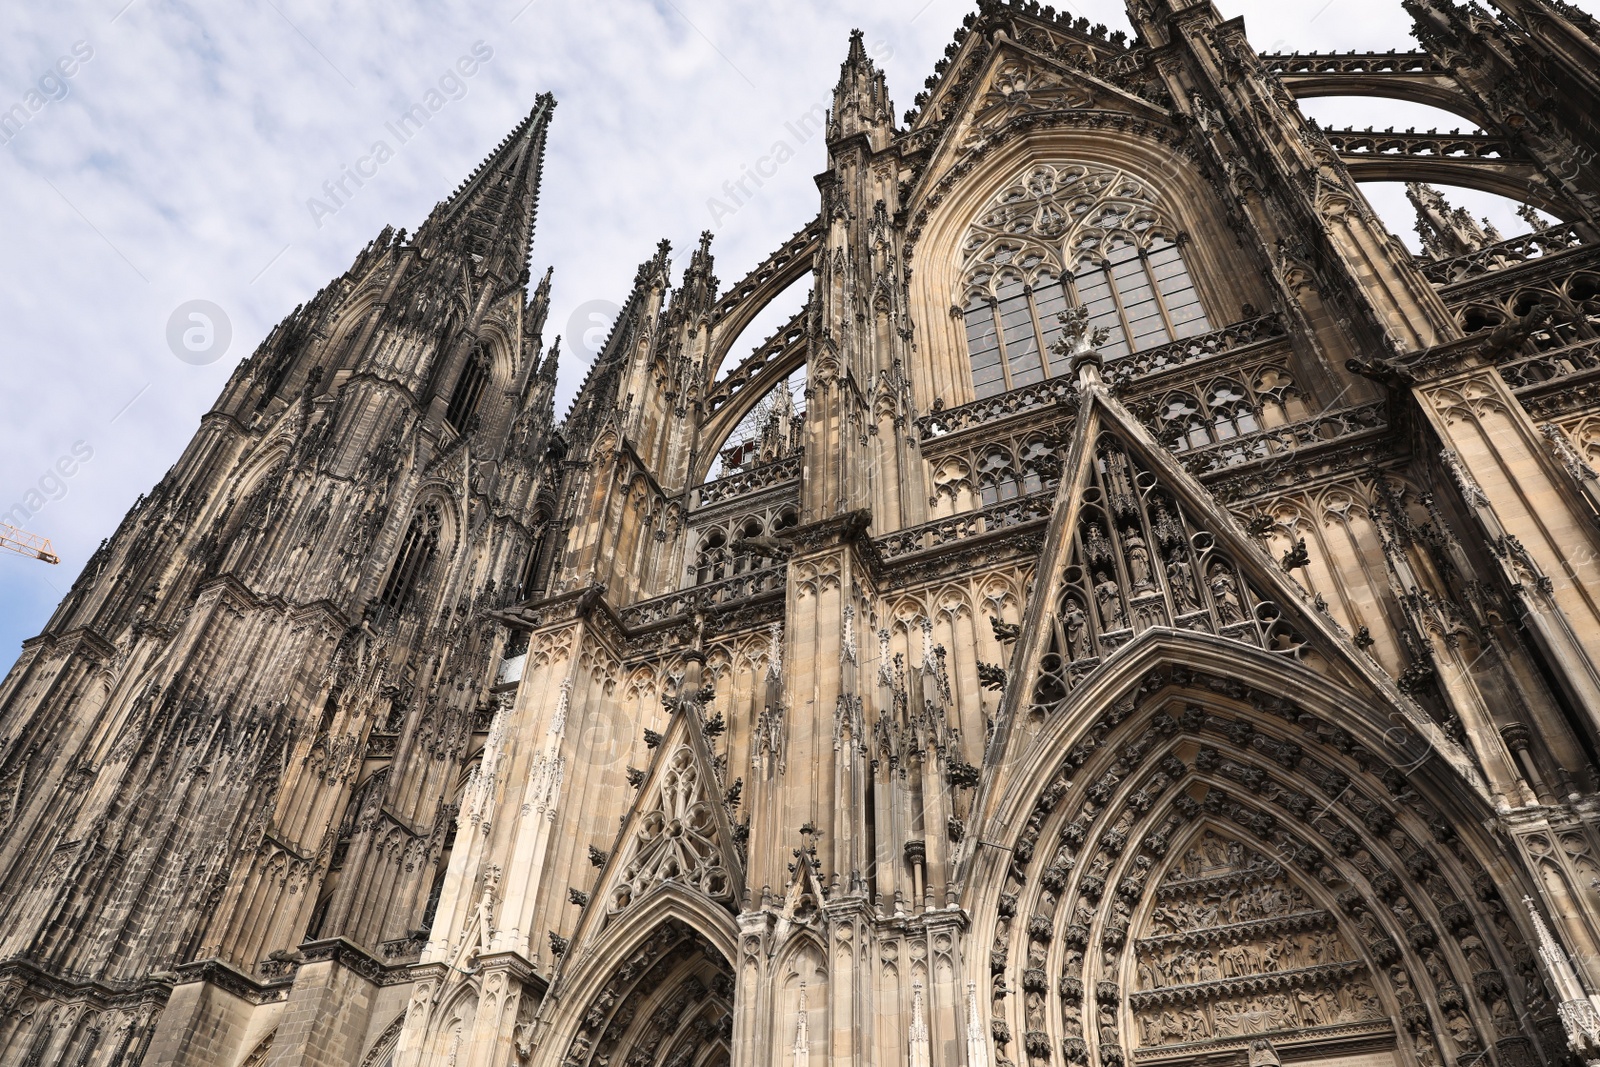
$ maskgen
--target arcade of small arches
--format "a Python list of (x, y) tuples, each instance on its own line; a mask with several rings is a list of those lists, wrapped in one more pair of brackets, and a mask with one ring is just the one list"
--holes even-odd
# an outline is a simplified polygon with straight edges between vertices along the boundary
[(702, 584), (771, 566), (773, 558), (750, 546), (754, 539), (778, 538), (799, 524), (799, 512), (794, 505), (785, 503), (754, 513), (727, 518), (696, 530), (697, 543), (690, 568), (693, 584)]

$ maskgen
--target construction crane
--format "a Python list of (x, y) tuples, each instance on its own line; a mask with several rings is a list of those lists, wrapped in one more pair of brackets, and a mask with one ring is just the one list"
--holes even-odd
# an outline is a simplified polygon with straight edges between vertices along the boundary
[(32, 534), (6, 523), (0, 521), (0, 548), (19, 554), (38, 559), (51, 564), (59, 564), (60, 559), (53, 551), (49, 539)]

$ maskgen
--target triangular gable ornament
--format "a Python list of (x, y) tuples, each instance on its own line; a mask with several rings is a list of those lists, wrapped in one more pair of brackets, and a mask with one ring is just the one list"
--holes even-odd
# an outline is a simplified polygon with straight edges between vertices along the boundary
[(825, 895), (818, 872), (816, 837), (821, 835), (808, 823), (800, 828), (805, 843), (793, 852), (794, 862), (789, 865), (791, 877), (773, 927), (773, 935), (769, 943), (769, 955), (774, 954), (800, 929), (813, 927), (820, 917)]
[(1189, 631), (1232, 640), (1301, 663), (1355, 691), (1371, 694), (1385, 723), (1404, 722), (1469, 781), (1482, 785), (1466, 754), (1324, 613), (1311, 604), (1300, 587), (1117, 398), (1104, 381), (1098, 347), (1104, 340), (1101, 330), (1090, 333), (1085, 308), (1062, 314), (1063, 335), (1055, 348), (1079, 378), (1080, 404), (1041, 560), (1033, 599), (1027, 607), (987, 761), (1003, 760), (1017, 722), (1052, 714), (1088, 678), (1149, 630)]
[(662, 885), (672, 884), (699, 895), (736, 912), (745, 877), (727, 801), (708, 742), (704, 705), (710, 696), (702, 681), (700, 652), (690, 652), (688, 668), (675, 694), (664, 699), (671, 716), (666, 730), (654, 742), (652, 757), (618, 835), (617, 844), (606, 857), (594, 892), (590, 896), (572, 941), (579, 946)]

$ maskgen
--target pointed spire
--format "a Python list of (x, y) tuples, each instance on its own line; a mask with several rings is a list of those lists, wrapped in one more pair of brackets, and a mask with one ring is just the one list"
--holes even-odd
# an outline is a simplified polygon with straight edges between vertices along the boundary
[(550, 302), (553, 265), (551, 265), (543, 276), (530, 300), (525, 318), (525, 336), (532, 338), (542, 337), (542, 332), (547, 318)]
[(1502, 239), (1492, 226), (1481, 225), (1463, 208), (1453, 208), (1439, 190), (1425, 183), (1406, 182), (1407, 196), (1418, 214), (1416, 229), (1425, 253), (1437, 261), (1473, 253)]
[(867, 55), (861, 29), (851, 31), (849, 48), (835, 92), (828, 132), (830, 142), (866, 132), (875, 150), (886, 145), (894, 130), (893, 107), (888, 94), (884, 75)]
[(718, 296), (718, 280), (713, 272), (714, 259), (710, 251), (713, 234), (707, 229), (701, 233), (698, 247), (692, 254), (683, 276), (681, 285), (672, 298), (671, 311), (675, 321), (702, 317), (707, 323)]
[(1542, 233), (1550, 229), (1550, 224), (1539, 214), (1537, 210), (1526, 204), (1517, 206), (1516, 215), (1529, 225), (1533, 233)]
[(859, 68), (872, 66), (864, 48), (864, 32), (858, 28), (851, 31), (849, 49), (844, 66), (848, 68)]
[(539, 370), (539, 377), (546, 381), (553, 382), (557, 380), (559, 363), (559, 353), (561, 337), (557, 335)]
[(769, 679), (781, 679), (782, 672), (783, 628), (781, 622), (774, 622), (769, 625), (769, 655), (767, 667), (767, 675)]
[(795, 1041), (793, 1048), (793, 1067), (809, 1067), (809, 1039), (807, 1013), (807, 1001), (806, 984), (802, 981), (799, 988), (799, 998)]
[(655, 255), (641, 264), (637, 271), (634, 284), (637, 291), (653, 287), (670, 288), (671, 242), (663, 237), (658, 243)]
[(987, 1042), (979, 1010), (975, 982), (969, 980), (967, 984), (967, 1016), (966, 1029), (967, 1051), (967, 1067), (989, 1067), (990, 1060)]
[(931, 1057), (929, 1034), (924, 1015), (923, 986), (920, 979), (913, 982), (912, 1016), (908, 1035), (909, 1067), (930, 1067)]
[(1586, 993), (1566, 952), (1551, 932), (1532, 897), (1524, 895), (1523, 900), (1534, 928), (1540, 956), (1544, 962), (1558, 1000), (1557, 1013), (1567, 1034), (1570, 1046), (1584, 1059), (1593, 1063), (1600, 1051), (1600, 1013)]
[(539, 94), (533, 109), (496, 147), (449, 198), (437, 205), (417, 234), (416, 244), (452, 247), (470, 258), (476, 274), (494, 272), (503, 278), (515, 278), (525, 270), (532, 238), (547, 129), (556, 102), (552, 94)]

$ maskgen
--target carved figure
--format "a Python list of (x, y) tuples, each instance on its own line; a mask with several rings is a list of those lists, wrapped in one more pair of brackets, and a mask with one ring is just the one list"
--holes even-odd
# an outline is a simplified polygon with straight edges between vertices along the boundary
[(1215, 564), (1210, 571), (1208, 584), (1220, 619), (1225, 625), (1240, 622), (1244, 619), (1243, 608), (1237, 592), (1233, 575), (1226, 567), (1220, 564)]
[(1181, 615), (1198, 610), (1200, 606), (1196, 598), (1193, 586), (1192, 567), (1186, 559), (1179, 554), (1166, 564), (1166, 575), (1176, 611)]
[(1122, 629), (1127, 625), (1118, 583), (1108, 575), (1095, 586), (1101, 617), (1102, 627), (1105, 632), (1112, 632)]
[(1151, 590), (1155, 588), (1152, 578), (1149, 552), (1142, 538), (1134, 531), (1124, 537), (1127, 554), (1127, 562), (1133, 589), (1135, 593)]
[(1068, 662), (1086, 658), (1089, 653), (1086, 615), (1076, 601), (1070, 601), (1061, 619), (1067, 645)]
[(1302, 989), (1296, 991), (1295, 998), (1299, 1008), (1301, 1022), (1307, 1026), (1322, 1025), (1328, 1021), (1324, 1015), (1323, 1008), (1317, 996), (1311, 991)]

